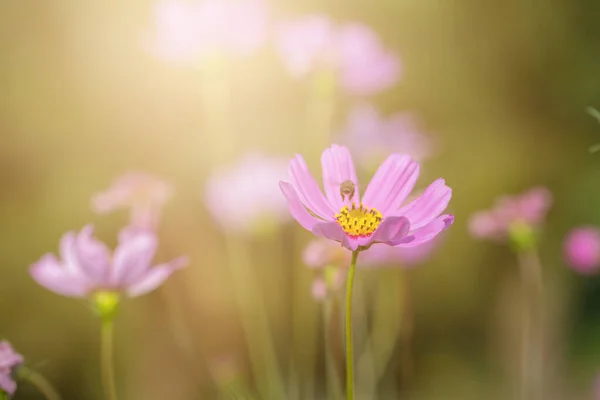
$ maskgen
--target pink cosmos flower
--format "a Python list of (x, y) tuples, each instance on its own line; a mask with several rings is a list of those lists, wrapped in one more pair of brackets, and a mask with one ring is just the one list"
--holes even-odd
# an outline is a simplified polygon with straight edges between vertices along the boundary
[(79, 233), (67, 232), (60, 241), (60, 261), (52, 254), (47, 254), (31, 267), (30, 274), (37, 283), (61, 295), (72, 297), (86, 297), (98, 292), (123, 292), (132, 298), (152, 291), (164, 282), (174, 271), (187, 265), (187, 259), (183, 257), (170, 262), (151, 268), (151, 263), (157, 249), (157, 238), (153, 233), (145, 232), (134, 235), (121, 236), (120, 242), (112, 255), (107, 246), (93, 236), (93, 226), (86, 226)]
[(0, 343), (0, 391), (3, 391), (12, 397), (16, 389), (16, 384), (12, 377), (13, 370), (24, 361), (23, 357), (15, 351), (8, 341), (2, 340)]
[(381, 162), (389, 152), (397, 152), (410, 155), (417, 161), (421, 161), (430, 156), (433, 150), (433, 140), (418, 131), (411, 116), (403, 113), (395, 114), (387, 118), (382, 117), (374, 106), (366, 104), (362, 104), (352, 109), (346, 126), (341, 136), (343, 141), (350, 149), (362, 165), (370, 165)]
[(102, 214), (106, 214), (118, 209), (126, 208), (130, 210), (130, 225), (132, 230), (146, 230), (153, 231), (157, 228), (162, 208), (167, 201), (172, 197), (173, 190), (169, 184), (149, 174), (141, 172), (131, 172), (121, 176), (114, 180), (108, 189), (93, 196), (92, 201), (92, 209), (97, 213)]
[(419, 173), (419, 164), (406, 155), (392, 154), (382, 163), (361, 197), (359, 184), (349, 150), (344, 146), (333, 145), (324, 151), (321, 159), (322, 163), (324, 194), (310, 173), (304, 159), (298, 154), (289, 163), (290, 182), (280, 182), (280, 187), (288, 202), (289, 209), (293, 217), (305, 228), (317, 236), (324, 237), (337, 242), (351, 251), (365, 250), (377, 243), (403, 247), (414, 247), (430, 241), (453, 223), (454, 217), (447, 214), (441, 215), (448, 205), (452, 192), (443, 179), (438, 179), (427, 188), (422, 195), (405, 205), (405, 201), (415, 186)]
[(600, 266), (600, 229), (592, 226), (584, 226), (572, 230), (567, 236), (564, 243), (564, 250), (566, 262), (575, 270), (583, 274), (590, 274), (596, 272)]
[(246, 55), (253, 51), (262, 44), (266, 37), (267, 17), (267, 7), (261, 0), (201, 0), (197, 1), (163, 0), (156, 4), (155, 9), (156, 31), (155, 36), (152, 40), (151, 47), (157, 55), (169, 61), (184, 62), (202, 59), (210, 55), (223, 54), (231, 54)]
[(544, 220), (548, 212), (552, 202), (552, 196), (549, 190), (543, 187), (535, 187), (521, 194), (513, 196), (504, 196), (499, 198), (494, 206), (491, 210), (475, 213), (471, 218), (469, 222), (469, 228), (472, 234), (478, 238), (489, 239), (498, 241), (502, 241), (506, 239), (510, 233), (510, 229), (517, 224), (522, 224), (531, 228), (537, 228)]
[(400, 62), (393, 53), (385, 49), (375, 32), (367, 26), (359, 23), (349, 23), (337, 27), (326, 15), (312, 15), (297, 20), (283, 23), (278, 29), (277, 45), (284, 61), (291, 74), (297, 77), (303, 77), (319, 69), (334, 72), (341, 87), (353, 94), (360, 95), (369, 95), (385, 89), (393, 85), (398, 81), (401, 70)]
[(213, 217), (225, 231), (249, 234), (268, 230), (290, 219), (286, 201), (281, 196), (275, 182), (285, 178), (287, 169), (287, 160), (255, 153), (247, 155), (234, 164), (216, 171), (210, 176), (206, 185), (205, 196), (205, 202)]

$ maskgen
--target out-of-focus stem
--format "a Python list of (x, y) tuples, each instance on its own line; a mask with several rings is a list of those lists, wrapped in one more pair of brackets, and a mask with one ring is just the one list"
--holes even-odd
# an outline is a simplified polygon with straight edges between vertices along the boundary
[(203, 98), (202, 109), (202, 115), (204, 128), (202, 134), (203, 139), (202, 143), (204, 156), (209, 160), (211, 165), (230, 161), (235, 151), (235, 140), (230, 123), (232, 118), (231, 111), (231, 94), (229, 80), (227, 58), (221, 55), (216, 54), (204, 61), (202, 72), (202, 94)]
[(327, 387), (328, 399), (336, 400), (342, 398), (342, 390), (336, 364), (336, 352), (334, 347), (335, 345), (332, 335), (337, 331), (335, 328), (338, 324), (336, 309), (339, 303), (333, 298), (327, 298), (323, 305), (323, 325), (324, 329), (325, 343), (327, 382)]
[(333, 127), (333, 119), (335, 107), (335, 80), (333, 74), (329, 71), (319, 71), (314, 76), (310, 88), (309, 99), (307, 105), (306, 127), (302, 137), (301, 148), (304, 154), (308, 159), (310, 163), (318, 160), (321, 151), (331, 143)]
[(106, 399), (111, 400), (117, 400), (113, 356), (113, 332), (114, 322), (112, 318), (102, 318), (101, 333), (101, 371), (103, 387)]
[(242, 240), (228, 239), (227, 253), (230, 258), (230, 268), (232, 276), (234, 291), (240, 312), (242, 325), (247, 343), (251, 365), (256, 379), (260, 398), (269, 399), (285, 399), (286, 395), (280, 370), (278, 366), (277, 358), (263, 298), (255, 282), (252, 272), (252, 262), (246, 243)]
[[(32, 385), (48, 400), (61, 400), (61, 397), (50, 382), (47, 379), (37, 372), (26, 367), (20, 367), (18, 373), (18, 377), (28, 382)], [(0, 395), (0, 399), (4, 399), (1, 394)]]
[(346, 292), (346, 313), (345, 317), (346, 319), (345, 328), (346, 350), (346, 400), (354, 400), (354, 365), (352, 325), (352, 299), (354, 279), (356, 264), (359, 252), (357, 251), (353, 251), (347, 279)]
[(541, 265), (536, 248), (521, 251), (518, 255), (520, 267), (524, 304), (522, 311), (521, 350), (521, 400), (543, 400), (544, 396), (543, 391), (543, 322), (542, 318), (543, 312), (543, 281)]
[(413, 376), (414, 368), (412, 348), (414, 325), (414, 319), (412, 297), (410, 283), (408, 279), (408, 271), (402, 268), (399, 272), (399, 292), (402, 314), (400, 325), (401, 362), (400, 367), (403, 389), (406, 389)]

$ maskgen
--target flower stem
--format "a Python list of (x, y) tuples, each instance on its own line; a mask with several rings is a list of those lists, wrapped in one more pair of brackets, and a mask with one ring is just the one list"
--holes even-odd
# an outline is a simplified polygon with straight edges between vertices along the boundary
[(347, 279), (346, 296), (346, 320), (345, 327), (346, 349), (346, 400), (354, 400), (354, 374), (353, 351), (352, 320), (352, 299), (354, 278), (357, 260), (359, 251), (353, 251)]
[(117, 400), (116, 392), (114, 371), (113, 352), (113, 334), (114, 320), (111, 318), (102, 318), (101, 335), (101, 371), (103, 388), (107, 400)]
[(519, 258), (524, 302), (522, 318), (521, 337), (521, 400), (543, 400), (543, 350), (542, 311), (543, 283), (541, 265), (537, 252), (534, 248), (519, 253)]
[(335, 331), (337, 331), (335, 328), (340, 321), (336, 318), (337, 314), (338, 303), (335, 298), (329, 298), (324, 301), (323, 321), (325, 341), (327, 384), (328, 399), (337, 400), (342, 398), (342, 389), (336, 365), (336, 350), (334, 340), (333, 340)]
[[(25, 367), (20, 367), (18, 371), (19, 378), (20, 378), (28, 382), (32, 385), (48, 400), (61, 400), (60, 396), (49, 381), (40, 374), (35, 371)], [(1, 395), (0, 399), (2, 399)]]

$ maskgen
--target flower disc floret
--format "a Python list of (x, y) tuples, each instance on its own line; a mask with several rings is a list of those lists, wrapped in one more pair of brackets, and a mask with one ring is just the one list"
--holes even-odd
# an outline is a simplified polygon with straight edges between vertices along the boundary
[(340, 213), (335, 215), (335, 217), (339, 224), (347, 235), (353, 238), (366, 237), (370, 237), (377, 229), (383, 218), (382, 214), (376, 209), (370, 209), (366, 207), (361, 203), (357, 209), (355, 202), (350, 207), (346, 205), (340, 211)]

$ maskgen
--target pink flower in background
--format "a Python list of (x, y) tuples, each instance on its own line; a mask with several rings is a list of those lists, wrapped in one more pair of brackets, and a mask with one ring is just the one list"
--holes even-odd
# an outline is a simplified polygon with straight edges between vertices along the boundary
[(592, 226), (584, 226), (572, 230), (567, 236), (564, 243), (565, 261), (575, 270), (583, 274), (590, 274), (596, 272), (600, 266), (600, 229)]
[(153, 231), (157, 229), (158, 224), (163, 205), (172, 197), (172, 189), (170, 185), (163, 181), (149, 174), (141, 172), (132, 172), (123, 175), (114, 180), (108, 189), (95, 195), (92, 199), (92, 209), (99, 214), (106, 214), (119, 209), (130, 209), (130, 228), (132, 231), (141, 230), (139, 231), (148, 230)]
[(163, 0), (156, 4), (155, 9), (156, 31), (151, 46), (154, 52), (163, 58), (172, 61), (192, 61), (216, 54), (234, 54), (245, 55), (251, 53), (265, 41), (267, 30), (267, 7), (261, 0), (204, 0), (194, 1), (172, 0)]
[[(375, 246), (361, 256), (361, 260), (359, 268), (376, 268), (397, 265), (404, 267), (412, 266), (426, 261), (432, 254), (435, 249), (438, 245), (439, 237), (438, 238), (414, 247)], [(351, 252), (347, 249), (332, 241), (322, 238), (317, 238), (309, 243), (304, 251), (303, 256), (304, 263), (311, 268), (319, 269), (329, 266), (335, 266), (343, 269), (348, 267), (351, 259)]]
[(248, 154), (237, 162), (224, 168), (217, 170), (210, 176), (206, 185), (204, 195), (206, 204), (213, 217), (225, 231), (248, 234), (268, 231), (290, 218), (286, 202), (281, 196), (276, 183), (285, 177), (287, 172), (287, 160), (258, 154)]
[(21, 364), (22, 364), (24, 360), (22, 356), (16, 352), (10, 344), (5, 340), (0, 341), (0, 391), (3, 391), (12, 397), (16, 389), (16, 384), (12, 377), (13, 370)]
[(517, 224), (521, 224), (534, 229), (543, 223), (552, 203), (552, 196), (549, 190), (543, 187), (535, 187), (521, 194), (513, 196), (504, 196), (499, 198), (494, 206), (491, 210), (478, 212), (473, 215), (469, 222), (469, 228), (473, 236), (478, 238), (502, 241), (508, 238), (511, 229)]
[(187, 265), (187, 258), (182, 258), (154, 267), (150, 267), (157, 248), (156, 236), (148, 232), (141, 233), (121, 239), (113, 254), (105, 245), (93, 236), (93, 226), (87, 226), (78, 233), (68, 231), (60, 241), (60, 261), (52, 254), (47, 254), (31, 267), (30, 274), (37, 283), (61, 295), (72, 297), (86, 297), (97, 292), (123, 292), (132, 298), (152, 291), (160, 285), (176, 270)]
[(393, 154), (384, 161), (365, 190), (364, 196), (360, 197), (360, 189), (351, 155), (346, 147), (334, 145), (324, 151), (321, 159), (325, 196), (310, 173), (302, 156), (298, 155), (289, 162), (290, 183), (280, 181), (280, 187), (288, 202), (289, 209), (293, 217), (305, 228), (317, 236), (324, 237), (337, 242), (352, 251), (368, 249), (373, 244), (381, 243), (393, 246), (414, 247), (430, 241), (453, 223), (454, 217), (446, 214), (442, 215), (450, 200), (452, 192), (442, 179), (438, 179), (427, 188), (422, 195), (404, 206), (405, 201), (415, 186), (419, 173), (419, 164), (413, 161), (410, 156)]
[(374, 106), (363, 104), (352, 109), (346, 126), (342, 132), (341, 139), (350, 149), (361, 164), (370, 166), (379, 163), (391, 152), (407, 154), (417, 161), (422, 161), (431, 155), (434, 146), (432, 139), (419, 132), (410, 115), (402, 113), (396, 114), (386, 118), (382, 117)]
[(292, 75), (302, 77), (319, 70), (332, 71), (336, 76), (340, 86), (350, 93), (358, 95), (370, 95), (390, 87), (398, 81), (401, 71), (400, 62), (396, 55), (385, 48), (376, 33), (368, 26), (358, 23), (349, 23), (337, 26), (325, 15), (312, 15), (296, 20), (283, 23), (278, 29), (277, 44), (284, 62)]

